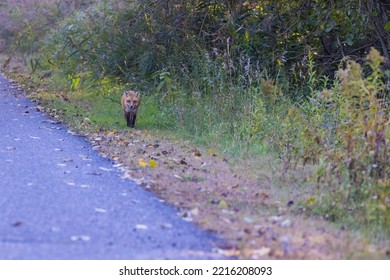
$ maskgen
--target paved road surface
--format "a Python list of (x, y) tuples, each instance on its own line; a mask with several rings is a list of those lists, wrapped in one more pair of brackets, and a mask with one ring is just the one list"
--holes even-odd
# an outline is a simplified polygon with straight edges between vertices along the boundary
[(220, 240), (216, 237), (179, 218), (176, 209), (161, 202), (152, 194), (137, 186), (132, 181), (121, 179), (121, 173), (115, 169), (112, 162), (99, 156), (83, 138), (68, 134), (67, 129), (37, 111), (34, 103), (28, 100), (8, 81), (0, 73), (0, 259), (198, 259), (219, 258), (211, 250)]

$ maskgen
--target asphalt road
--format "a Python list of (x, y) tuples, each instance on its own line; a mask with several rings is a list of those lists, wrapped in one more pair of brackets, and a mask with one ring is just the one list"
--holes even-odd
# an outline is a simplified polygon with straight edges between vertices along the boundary
[(151, 193), (134, 184), (131, 180), (121, 179), (121, 173), (113, 166), (113, 162), (100, 156), (84, 138), (67, 133), (68, 129), (52, 120), (36, 110), (36, 104), (25, 98), (15, 87), (0, 74), (0, 259), (198, 259), (208, 259), (219, 258), (212, 250), (221, 240), (212, 234), (201, 230), (191, 223), (182, 220), (177, 214), (177, 209), (162, 202)]

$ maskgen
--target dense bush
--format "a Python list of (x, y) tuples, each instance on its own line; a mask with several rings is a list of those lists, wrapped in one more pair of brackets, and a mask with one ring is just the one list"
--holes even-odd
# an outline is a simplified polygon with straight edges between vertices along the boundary
[[(385, 1), (369, 1), (363, 2), (354, 0), (331, 3), (327, 1), (216, 1), (147, 0), (149, 1), (110, 1), (74, 15), (64, 22), (57, 38), (62, 47), (57, 50), (64, 53), (62, 57), (54, 56), (61, 61), (68, 56), (79, 64), (84, 64), (91, 68), (95, 76), (110, 75), (117, 75), (128, 78), (136, 73), (143, 78), (148, 78), (157, 71), (168, 72), (190, 86), (194, 79), (199, 79), (205, 69), (199, 69), (199, 64), (208, 56), (213, 62), (218, 61), (224, 68), (223, 76), (236, 85), (245, 86), (256, 84), (260, 75), (266, 73), (269, 77), (281, 79), (290, 86), (289, 94), (298, 99), (303, 93), (307, 94), (307, 85), (311, 80), (310, 73), (324, 74), (332, 76), (341, 60), (347, 56), (360, 60), (366, 55), (370, 47), (374, 46), (385, 54), (385, 66), (389, 66), (388, 50), (390, 25), (387, 21), (389, 14), (389, 7)], [(308, 59), (311, 54), (315, 69), (309, 69)], [(200, 88), (203, 92), (208, 88)]]

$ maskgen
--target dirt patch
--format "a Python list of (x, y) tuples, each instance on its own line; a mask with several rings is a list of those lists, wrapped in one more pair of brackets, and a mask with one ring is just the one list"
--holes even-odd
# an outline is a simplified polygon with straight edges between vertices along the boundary
[[(259, 159), (265, 169), (254, 169), (255, 161), (229, 159), (210, 149), (202, 149), (187, 141), (180, 140), (152, 131), (141, 131), (135, 129), (128, 131), (104, 131), (86, 134), (96, 150), (116, 161), (116, 166), (123, 171), (124, 177), (133, 179), (140, 185), (152, 191), (165, 201), (178, 207), (183, 219), (194, 222), (204, 229), (216, 232), (228, 240), (228, 244), (222, 244), (218, 251), (226, 256), (236, 256), (242, 259), (355, 259), (363, 258), (376, 259), (386, 258), (387, 251), (370, 244), (365, 240), (348, 232), (345, 228), (339, 229), (318, 217), (307, 218), (293, 213), (297, 208), (291, 198), (300, 194), (280, 196), (283, 191), (273, 185), (271, 172), (264, 167), (272, 161), (266, 157)], [(302, 196), (307, 195), (302, 191)]]

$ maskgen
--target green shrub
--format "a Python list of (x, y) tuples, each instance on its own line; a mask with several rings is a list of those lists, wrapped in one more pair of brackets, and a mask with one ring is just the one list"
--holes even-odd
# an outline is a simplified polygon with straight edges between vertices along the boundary
[(367, 65), (366, 71), (357, 63), (351, 60), (345, 62), (346, 67), (337, 72), (338, 79), (332, 88), (320, 91), (299, 109), (291, 108), (284, 122), (282, 144), (285, 150), (285, 166), (290, 167), (290, 162), (310, 163), (318, 165), (315, 176), (317, 184), (324, 190), (326, 198), (319, 207), (324, 207), (331, 215), (335, 219), (342, 217), (353, 211), (362, 224), (380, 224), (382, 229), (389, 228), (390, 206), (389, 178), (390, 174), (389, 155), (390, 150), (389, 113), (388, 101), (382, 98), (386, 95), (384, 81), (384, 74), (380, 67), (384, 60), (377, 50), (372, 49), (366, 59)]

